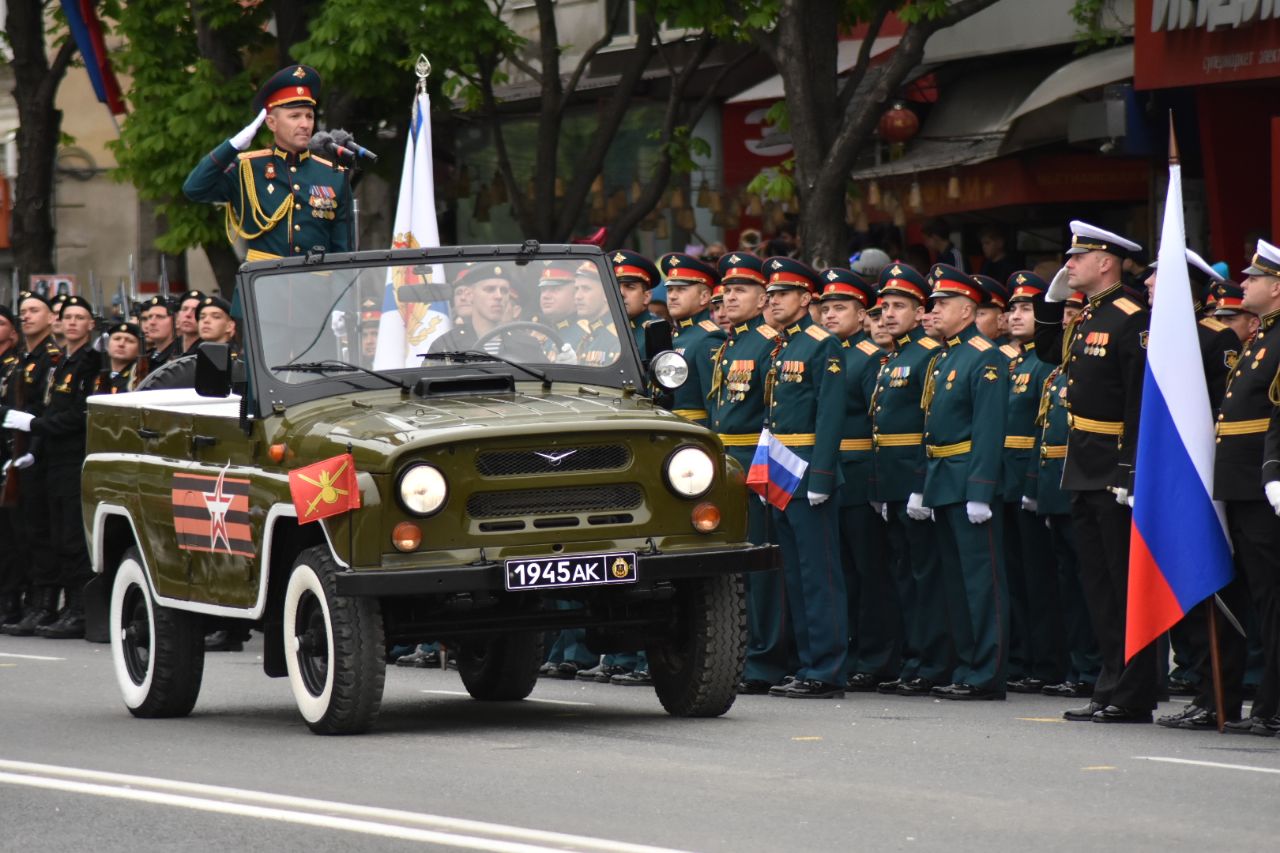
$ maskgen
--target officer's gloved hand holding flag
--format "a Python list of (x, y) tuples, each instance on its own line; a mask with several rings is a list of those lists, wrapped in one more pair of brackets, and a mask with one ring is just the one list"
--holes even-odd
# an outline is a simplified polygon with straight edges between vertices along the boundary
[[(746, 480), (747, 485), (779, 510), (785, 510), (801, 481), (809, 463), (784, 445), (767, 429), (763, 429)], [(814, 503), (811, 496), (810, 501), (814, 506), (821, 502)]]

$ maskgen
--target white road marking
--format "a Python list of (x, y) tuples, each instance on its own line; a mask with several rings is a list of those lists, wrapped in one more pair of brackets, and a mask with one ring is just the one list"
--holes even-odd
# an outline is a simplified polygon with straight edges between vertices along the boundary
[(1280, 774), (1280, 769), (1254, 766), (1206, 761), (1154, 756), (1134, 756), (1134, 760), (1144, 760), (1156, 762), (1169, 763), (1223, 769), (1246, 771), (1268, 774)]
[(49, 661), (63, 661), (67, 658), (59, 657), (6, 653), (0, 653), (0, 657), (30, 660)]
[[(594, 706), (596, 703), (568, 700), (529, 697), (521, 701), (548, 704), (575, 706)], [(465, 691), (437, 690), (431, 689), (424, 689), (419, 692), (426, 694), (443, 695), (465, 697), (469, 698), (470, 694)]]
[(208, 812), (348, 831), (362, 834), (501, 853), (543, 853), (550, 850), (600, 851), (604, 853), (680, 853), (664, 848), (450, 817), (158, 778), (0, 759), (0, 783), (178, 807)]

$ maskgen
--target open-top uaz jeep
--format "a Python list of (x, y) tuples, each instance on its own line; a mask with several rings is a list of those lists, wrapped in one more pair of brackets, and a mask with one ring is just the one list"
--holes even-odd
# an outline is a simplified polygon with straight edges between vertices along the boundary
[[(91, 628), (109, 635), (114, 668), (128, 709), (140, 718), (189, 714), (201, 688), (205, 632), (226, 627), (255, 627), (265, 634), (264, 671), (287, 679), (303, 718), (319, 734), (367, 730), (380, 708), (388, 647), (439, 640), (455, 657), (465, 688), (478, 700), (520, 700), (534, 688), (547, 631), (584, 627), (589, 648), (600, 653), (646, 650), (658, 700), (674, 716), (723, 714), (733, 702), (746, 646), (742, 572), (773, 569), (777, 550), (747, 543), (744, 476), (712, 433), (660, 409), (651, 397), (610, 266), (595, 247), (526, 245), (382, 251), (258, 262), (243, 266), (238, 279), (243, 357), (232, 360), (222, 345), (204, 345), (196, 360), (194, 387), (162, 387), (91, 399), (82, 502), (95, 575), (86, 593)], [(476, 263), (501, 265), (527, 307), (547, 264), (593, 267), (621, 343), (603, 358), (581, 358), (555, 328), (528, 321), (507, 321), (493, 334), (436, 340), (427, 356), (427, 330), (443, 322), (447, 285)], [(362, 308), (394, 287), (398, 303), (373, 333), (355, 334)]]

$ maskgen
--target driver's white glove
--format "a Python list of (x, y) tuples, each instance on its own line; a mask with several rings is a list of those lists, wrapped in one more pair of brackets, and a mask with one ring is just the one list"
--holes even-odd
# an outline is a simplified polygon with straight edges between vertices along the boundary
[(1275, 511), (1277, 515), (1280, 515), (1280, 481), (1272, 481), (1265, 484), (1264, 490), (1267, 500)]
[(1064, 301), (1070, 296), (1071, 290), (1068, 284), (1068, 273), (1067, 269), (1064, 265), (1053, 278), (1045, 295), (1045, 301), (1054, 303)]
[(1035, 499), (1024, 495), (1021, 499), (1021, 506), (1024, 511), (1035, 513), (1038, 508), (1038, 501)]
[(7, 473), (11, 467), (18, 470), (22, 470), (33, 465), (35, 461), (34, 457), (31, 453), (26, 453), (16, 459), (7, 460), (0, 472)]
[(2, 424), (3, 428), (12, 429), (24, 432), (30, 432), (31, 424), (35, 416), (29, 413), (18, 410), (10, 409), (5, 413)]
[(913, 493), (909, 495), (906, 510), (908, 515), (911, 519), (919, 521), (929, 520), (931, 516), (931, 512), (929, 508), (923, 506), (923, 495), (920, 493)]
[(888, 511), (886, 502), (874, 501), (869, 501), (870, 505), (876, 513), (881, 516), (884, 521), (888, 522)]
[(973, 524), (982, 524), (988, 522), (992, 517), (992, 511), (990, 505), (984, 502), (968, 501), (966, 504), (966, 511), (969, 521)]
[(577, 364), (577, 358), (576, 352), (570, 344), (565, 343), (561, 348), (555, 358), (555, 363), (560, 364)]
[(807, 497), (810, 505), (815, 507), (824, 503), (829, 499), (830, 495), (807, 491)]
[(260, 127), (264, 121), (268, 111), (264, 108), (259, 113), (255, 119), (248, 125), (232, 137), (230, 141), (233, 147), (241, 151), (245, 150), (253, 140)]

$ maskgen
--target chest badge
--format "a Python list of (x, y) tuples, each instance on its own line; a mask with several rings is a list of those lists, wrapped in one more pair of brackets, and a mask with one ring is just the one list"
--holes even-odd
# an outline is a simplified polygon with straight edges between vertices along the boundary
[[(274, 162), (268, 162), (265, 167), (264, 173), (264, 177), (269, 180), (274, 180), (276, 177), (276, 170)], [(269, 191), (272, 188), (268, 187)]]

